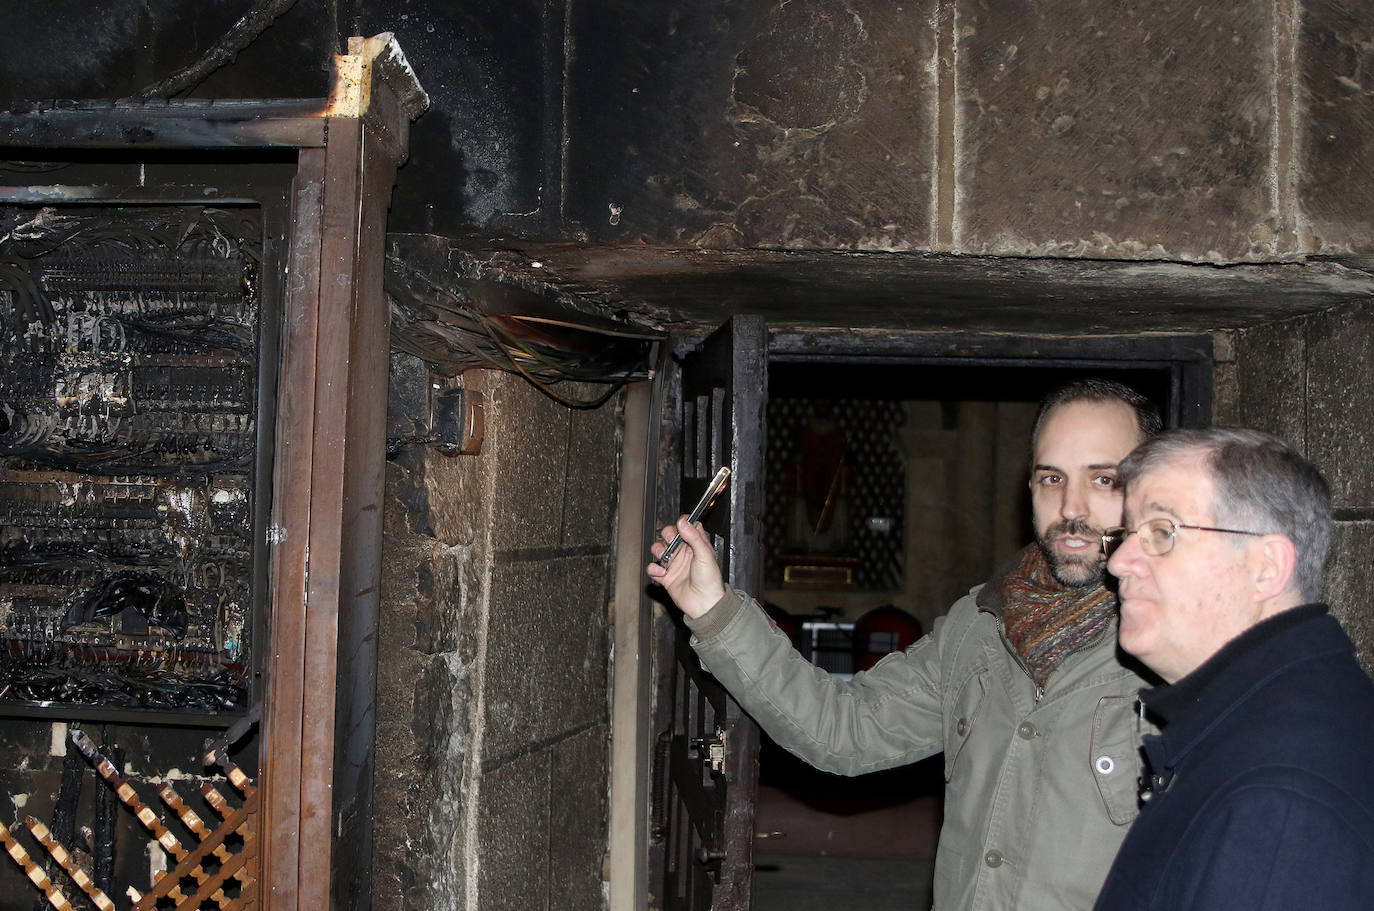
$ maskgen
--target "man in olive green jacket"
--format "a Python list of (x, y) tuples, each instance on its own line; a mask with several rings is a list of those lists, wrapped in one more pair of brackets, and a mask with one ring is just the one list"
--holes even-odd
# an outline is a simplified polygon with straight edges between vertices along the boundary
[(1120, 522), (1121, 496), (1115, 485), (1116, 465), (1160, 423), (1149, 402), (1119, 384), (1095, 380), (1074, 383), (1045, 399), (1034, 429), (1031, 484), (1036, 542), (1017, 555), (988, 582), (957, 602), (925, 638), (845, 682), (808, 663), (746, 594), (726, 589), (704, 532), (683, 520), (663, 530), (664, 541), (680, 532), (685, 548), (664, 567), (655, 561), (646, 572), (667, 589), (693, 631), (693, 645), (705, 665), (776, 742), (822, 770), (853, 775), (906, 764), (943, 751), (946, 788), (944, 819), (935, 863), (934, 904), (938, 910), (1017, 911), (1090, 908), (1138, 806), (1139, 744), (1146, 725), (1138, 717), (1137, 691), (1146, 683), (1116, 650), (1116, 597), (1102, 585), (1101, 531)]

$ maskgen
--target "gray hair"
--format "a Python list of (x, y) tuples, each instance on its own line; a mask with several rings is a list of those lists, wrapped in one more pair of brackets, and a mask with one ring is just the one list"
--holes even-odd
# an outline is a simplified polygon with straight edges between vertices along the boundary
[(1199, 456), (1213, 483), (1212, 519), (1216, 524), (1266, 534), (1282, 534), (1296, 546), (1297, 562), (1291, 584), (1306, 602), (1318, 598), (1332, 531), (1330, 489), (1319, 471), (1286, 442), (1263, 431), (1230, 427), (1174, 429), (1145, 441), (1118, 466), (1118, 483), (1128, 489), (1136, 479), (1184, 456)]
[(1095, 377), (1077, 380), (1055, 389), (1041, 401), (1033, 426), (1031, 437), (1031, 456), (1033, 460), (1036, 445), (1043, 426), (1052, 410), (1057, 406), (1079, 401), (1096, 402), (1107, 402), (1118, 401), (1130, 407), (1134, 412), (1142, 441), (1160, 432), (1162, 422), (1158, 408), (1147, 398), (1129, 387), (1114, 381)]

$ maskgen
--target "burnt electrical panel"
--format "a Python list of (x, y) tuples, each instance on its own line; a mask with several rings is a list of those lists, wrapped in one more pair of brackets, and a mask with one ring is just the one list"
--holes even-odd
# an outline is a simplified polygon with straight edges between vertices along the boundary
[(199, 715), (244, 712), (253, 700), (254, 543), (261, 535), (258, 453), (263, 366), (260, 350), (263, 231), (261, 211), (250, 205), (32, 205), (0, 203), (0, 708), (86, 707)]

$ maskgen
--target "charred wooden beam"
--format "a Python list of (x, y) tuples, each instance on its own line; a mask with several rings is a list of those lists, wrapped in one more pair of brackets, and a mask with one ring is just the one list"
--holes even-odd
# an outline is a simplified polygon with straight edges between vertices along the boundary
[(232, 100), (184, 100), (161, 102), (108, 101), (53, 101), (20, 105), (0, 115), (0, 142), (10, 147), (108, 149), (225, 149), (321, 147), (325, 141), (324, 100)]

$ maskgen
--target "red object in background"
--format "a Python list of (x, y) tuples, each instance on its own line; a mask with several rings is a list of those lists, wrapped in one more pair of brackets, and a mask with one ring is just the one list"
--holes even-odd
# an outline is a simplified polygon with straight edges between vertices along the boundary
[(919, 639), (923, 634), (922, 624), (914, 615), (893, 605), (887, 605), (872, 609), (855, 621), (853, 632), (855, 671), (869, 669), (888, 653), (905, 649)]

